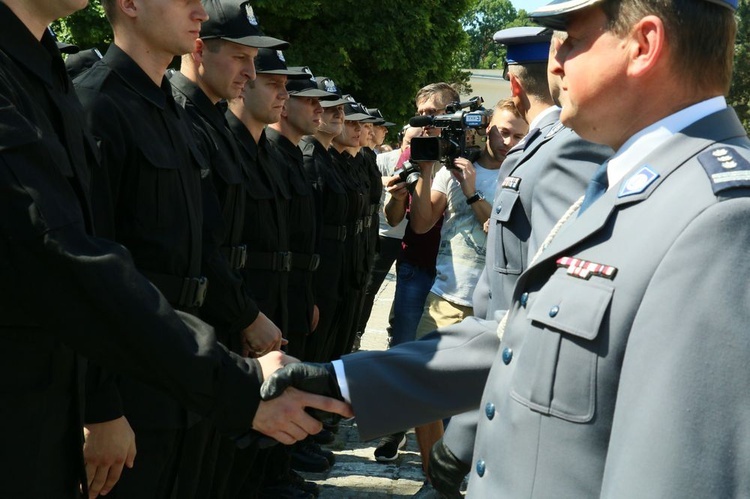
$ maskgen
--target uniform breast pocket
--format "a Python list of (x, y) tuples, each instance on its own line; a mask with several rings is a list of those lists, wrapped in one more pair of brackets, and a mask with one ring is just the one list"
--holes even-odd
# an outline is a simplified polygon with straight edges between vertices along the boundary
[(184, 201), (184, 188), (177, 159), (155, 149), (141, 148), (139, 151), (138, 180), (134, 199), (129, 201), (135, 204), (135, 211), (140, 225), (146, 228), (164, 229), (177, 223), (177, 216), (186, 217), (186, 209)]
[(596, 402), (597, 365), (602, 339), (603, 322), (615, 288), (610, 282), (588, 281), (562, 274), (555, 274), (534, 297), (527, 316), (534, 326), (525, 337), (514, 374), (512, 395), (514, 399), (536, 411), (573, 422), (584, 423), (594, 418)]
[(520, 210), (519, 195), (518, 191), (507, 189), (502, 189), (499, 195), (498, 200), (493, 207), (491, 215), (491, 223), (495, 226), (494, 237), (494, 259), (493, 266), (495, 271), (506, 274), (519, 275), (523, 269), (523, 246), (511, 223), (514, 212)]

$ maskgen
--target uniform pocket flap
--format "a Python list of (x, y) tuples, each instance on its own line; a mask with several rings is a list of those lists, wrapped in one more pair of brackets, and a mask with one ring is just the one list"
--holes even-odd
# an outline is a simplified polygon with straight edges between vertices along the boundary
[(519, 192), (511, 189), (502, 189), (495, 205), (492, 210), (492, 218), (498, 222), (506, 222), (508, 221), (519, 196)]
[(597, 336), (605, 312), (611, 300), (614, 290), (614, 286), (607, 282), (585, 280), (567, 275), (555, 274), (537, 294), (531, 307), (528, 316), (531, 320), (539, 322), (551, 328), (588, 340), (593, 340)]

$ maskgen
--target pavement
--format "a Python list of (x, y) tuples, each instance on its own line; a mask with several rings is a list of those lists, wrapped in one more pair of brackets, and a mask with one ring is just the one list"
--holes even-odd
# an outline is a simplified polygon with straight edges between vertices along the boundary
[[(314, 481), (320, 485), (321, 489), (320, 499), (342, 498), (353, 499), (376, 498), (382, 499), (410, 497), (418, 491), (424, 480), (417, 444), (413, 430), (407, 433), (407, 444), (396, 460), (390, 463), (379, 463), (374, 458), (374, 451), (378, 441), (360, 442), (355, 421), (341, 422), (336, 441), (326, 447), (336, 454), (336, 463), (328, 472), (319, 474), (303, 473), (306, 479)], [(360, 350), (385, 350), (387, 345), (387, 334), (386, 329), (395, 287), (395, 275), (392, 269), (380, 289), (374, 303), (373, 310), (361, 343)]]

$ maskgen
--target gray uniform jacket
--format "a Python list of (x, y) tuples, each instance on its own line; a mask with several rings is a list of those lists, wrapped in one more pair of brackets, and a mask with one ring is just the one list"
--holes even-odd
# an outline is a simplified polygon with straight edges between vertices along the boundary
[[(510, 306), (516, 281), (548, 234), (567, 210), (585, 191), (586, 186), (595, 171), (613, 152), (611, 148), (585, 141), (569, 128), (565, 128), (559, 121), (560, 112), (559, 108), (542, 117), (536, 132), (532, 131), (508, 156), (499, 170), (500, 182), (490, 216), (486, 264), (473, 297), (475, 315), (492, 320), (499, 321)], [(473, 411), (454, 418), (446, 431), (444, 442), (459, 459), (468, 462), (471, 458), (479, 413)]]
[(750, 372), (747, 361), (750, 356), (747, 249), (750, 244), (750, 142), (732, 109), (725, 109), (691, 125), (648, 156), (577, 219), (573, 219), (552, 242), (540, 259), (520, 276), (514, 291), (511, 313), (501, 348), (486, 383), (468, 493), (469, 497), (562, 498), (602, 497), (622, 498), (750, 497), (750, 419), (748, 415)]
[(508, 155), (499, 172), (500, 178), (491, 214), (488, 238), (486, 266), (473, 297), (476, 316), (498, 321), (509, 307), (515, 282), (548, 234), (563, 214), (584, 192), (589, 180), (598, 166), (614, 153), (610, 148), (585, 141), (559, 121), (559, 108), (543, 118), (537, 133), (532, 133), (522, 145)]

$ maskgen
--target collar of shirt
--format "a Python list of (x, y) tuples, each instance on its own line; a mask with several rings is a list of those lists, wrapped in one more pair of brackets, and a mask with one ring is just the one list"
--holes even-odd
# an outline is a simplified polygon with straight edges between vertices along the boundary
[(265, 128), (267, 140), (275, 145), (278, 150), (299, 163), (302, 163), (303, 159), (302, 152), (299, 147), (294, 145), (290, 140), (275, 129), (269, 126)]
[(559, 113), (561, 108), (557, 106), (551, 106), (546, 109), (540, 112), (532, 121), (529, 125), (529, 130), (533, 130), (534, 128), (538, 128), (540, 123), (549, 115), (556, 112)]
[(664, 143), (671, 137), (688, 126), (705, 117), (726, 108), (726, 102), (724, 96), (718, 96), (698, 103), (681, 110), (651, 125), (632, 136), (609, 161), (607, 169), (607, 175), (609, 183), (609, 189), (613, 187), (646, 157)]
[(34, 36), (13, 12), (4, 3), (0, 1), (0, 48), (7, 54), (20, 66), (31, 72), (51, 87), (60, 88), (60, 85), (67, 90), (68, 80), (63, 61), (56, 46), (54, 37), (50, 31), (46, 30), (40, 42)]
[(173, 100), (171, 86), (165, 75), (164, 75), (160, 86), (155, 84), (136, 62), (125, 52), (115, 44), (111, 44), (102, 60), (115, 72), (121, 77), (124, 82), (145, 99), (161, 109), (165, 109), (168, 105), (176, 110), (176, 105)]
[(220, 108), (213, 104), (206, 94), (197, 84), (186, 77), (180, 71), (174, 71), (169, 76), (169, 80), (171, 84), (177, 91), (185, 96), (189, 102), (193, 104), (200, 114), (214, 126), (218, 131), (225, 127), (225, 119), (223, 113)]

